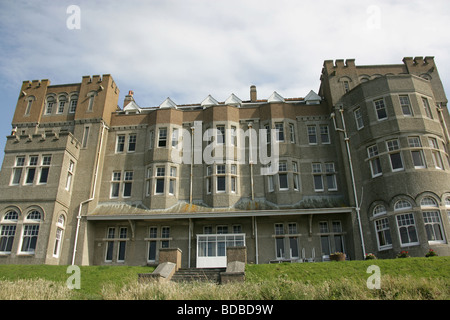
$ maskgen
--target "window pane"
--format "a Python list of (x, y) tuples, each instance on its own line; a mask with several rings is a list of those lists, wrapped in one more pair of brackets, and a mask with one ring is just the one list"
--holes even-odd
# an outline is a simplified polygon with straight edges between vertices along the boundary
[(287, 174), (281, 174), (280, 172), (279, 177), (280, 190), (281, 189), (288, 189), (288, 185)]
[(27, 184), (31, 184), (33, 183), (36, 170), (35, 168), (29, 168), (27, 172), (26, 183)]
[(316, 191), (319, 191), (324, 189), (323, 186), (323, 180), (321, 175), (314, 175), (314, 187)]
[(41, 175), (39, 181), (39, 183), (43, 183), (41, 184), (47, 183), (48, 178), (49, 168), (47, 167), (45, 167), (41, 169)]
[(284, 247), (284, 238), (276, 238), (276, 258), (280, 259), (284, 257), (285, 248)]
[(164, 179), (157, 179), (156, 182), (156, 193), (164, 193)]
[(217, 191), (225, 191), (225, 177), (223, 176), (218, 176), (217, 179)]
[(424, 167), (425, 165), (423, 160), (422, 151), (420, 150), (413, 150), (411, 152), (413, 163), (415, 167)]
[(133, 183), (127, 182), (125, 183), (124, 184), (124, 191), (123, 196), (125, 197), (129, 197), (131, 196), (132, 184)]
[(330, 247), (329, 236), (321, 236), (320, 239), (321, 239), (321, 243), (322, 255), (329, 255), (330, 253)]
[(156, 241), (150, 241), (149, 243), (149, 247), (148, 260), (151, 261), (155, 261), (156, 259)]
[(394, 154), (390, 154), (391, 164), (392, 166), (392, 170), (398, 170), (403, 169), (403, 165), (400, 153), (392, 153)]
[(291, 237), (289, 238), (290, 252), (290, 257), (293, 258), (297, 258), (299, 257), (298, 242), (297, 237)]

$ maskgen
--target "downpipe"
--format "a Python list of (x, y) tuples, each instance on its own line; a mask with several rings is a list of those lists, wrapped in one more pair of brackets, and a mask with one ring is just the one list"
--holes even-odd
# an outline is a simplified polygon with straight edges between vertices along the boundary
[(345, 123), (344, 114), (343, 116), (344, 111), (342, 107), (339, 110), (343, 127), (342, 129), (337, 127), (335, 116), (336, 117), (334, 112), (330, 115), (333, 120), (334, 126), (336, 131), (344, 133), (344, 139), (348, 158), (351, 178), (352, 187), (354, 198), (355, 205), (355, 209), (357, 214), (358, 224), (360, 235), (361, 243), (362, 247), (363, 257), (364, 258), (366, 253), (364, 239), (361, 222), (360, 211), (360, 206), (356, 189), (356, 185), (355, 180), (352, 159), (349, 144), (349, 137), (348, 139)]
[(97, 160), (95, 168), (94, 176), (94, 180), (92, 192), (90, 198), (80, 203), (77, 218), (77, 225), (75, 235), (74, 243), (74, 247), (71, 266), (72, 265), (74, 265), (76, 256), (78, 239), (82, 215), (81, 214), (83, 205), (84, 205), (94, 200), (95, 196), (95, 192), (97, 183), (100, 158), (103, 143), (104, 135), (104, 131), (106, 127), (105, 123), (103, 121), (102, 123), (102, 128), (99, 147), (97, 153)]

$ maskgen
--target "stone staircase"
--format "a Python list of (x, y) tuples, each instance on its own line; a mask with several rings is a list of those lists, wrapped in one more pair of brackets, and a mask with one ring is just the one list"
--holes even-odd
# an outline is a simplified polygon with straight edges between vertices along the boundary
[(226, 271), (226, 268), (181, 268), (175, 272), (170, 281), (179, 282), (191, 282), (195, 281), (208, 282), (220, 283), (220, 273)]

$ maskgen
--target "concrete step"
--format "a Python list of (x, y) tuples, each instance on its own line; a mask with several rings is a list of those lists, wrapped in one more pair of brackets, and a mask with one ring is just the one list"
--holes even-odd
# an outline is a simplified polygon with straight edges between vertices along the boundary
[(227, 269), (223, 268), (191, 268), (189, 269), (185, 268), (181, 268), (172, 276), (171, 280), (175, 282), (183, 282), (202, 281), (206, 281), (218, 283), (220, 282), (220, 272), (223, 272)]

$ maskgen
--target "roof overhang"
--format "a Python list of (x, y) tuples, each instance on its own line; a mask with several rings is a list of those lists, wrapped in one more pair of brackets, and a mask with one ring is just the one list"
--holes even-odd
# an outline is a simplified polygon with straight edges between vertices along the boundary
[(256, 217), (279, 216), (313, 215), (322, 214), (341, 214), (352, 213), (353, 209), (352, 207), (341, 207), (337, 208), (323, 208), (307, 209), (285, 210), (270, 210), (236, 211), (210, 212), (189, 212), (145, 214), (111, 214), (105, 215), (97, 214), (85, 216), (88, 221), (107, 221), (130, 220), (159, 220), (182, 219), (198, 219), (205, 218), (209, 219), (218, 218)]

